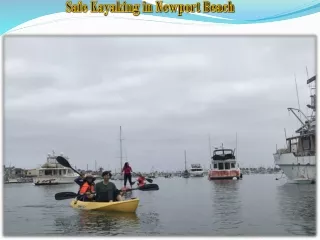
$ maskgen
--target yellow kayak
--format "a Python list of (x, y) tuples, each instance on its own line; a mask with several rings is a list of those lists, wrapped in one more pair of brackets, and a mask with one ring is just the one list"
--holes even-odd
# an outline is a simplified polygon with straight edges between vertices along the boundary
[(71, 204), (70, 202), (71, 207), (76, 209), (91, 210), (107, 211), (114, 212), (135, 212), (137, 208), (139, 203), (139, 199), (135, 198), (137, 199), (132, 199), (123, 201), (115, 202), (85, 202), (77, 200), (72, 200)]

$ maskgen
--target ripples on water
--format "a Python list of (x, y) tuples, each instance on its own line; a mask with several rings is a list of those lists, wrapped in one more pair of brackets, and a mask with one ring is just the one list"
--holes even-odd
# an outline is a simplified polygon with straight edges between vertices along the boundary
[[(275, 175), (245, 175), (243, 180), (239, 181), (228, 180), (214, 181), (209, 181), (205, 178), (175, 178), (169, 179), (161, 178), (155, 179), (155, 183), (159, 184), (161, 190), (152, 192), (145, 192), (135, 191), (131, 197), (140, 197), (140, 203), (136, 214), (120, 213), (91, 212), (72, 209), (69, 205), (70, 200), (54, 201), (54, 194), (63, 191), (77, 191), (77, 185), (35, 186), (28, 184), (13, 184), (4, 186), (4, 235), (8, 236), (73, 235), (162, 235), (187, 235), (234, 236), (238, 235), (247, 236), (275, 236), (316, 235), (316, 191), (315, 185), (297, 185), (287, 184), (283, 181), (275, 181)], [(114, 181), (119, 188), (121, 182)]]

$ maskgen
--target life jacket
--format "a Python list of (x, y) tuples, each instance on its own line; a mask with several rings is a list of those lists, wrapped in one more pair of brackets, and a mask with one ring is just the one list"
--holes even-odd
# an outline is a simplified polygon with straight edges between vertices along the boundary
[(144, 177), (140, 177), (136, 180), (138, 181), (138, 186), (142, 186), (145, 185), (145, 178)]
[(89, 184), (88, 182), (84, 182), (80, 189), (79, 193), (82, 194), (87, 193), (85, 192), (89, 192), (93, 193), (94, 191), (94, 186)]

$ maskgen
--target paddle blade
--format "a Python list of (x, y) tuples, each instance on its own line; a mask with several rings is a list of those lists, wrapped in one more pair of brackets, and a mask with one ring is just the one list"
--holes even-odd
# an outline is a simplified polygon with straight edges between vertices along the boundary
[(145, 185), (144, 185), (138, 188), (139, 190), (144, 191), (154, 191), (159, 190), (159, 186), (156, 184), (147, 184)]
[(153, 183), (153, 180), (149, 178), (146, 178), (146, 181), (150, 182), (148, 183)]
[(73, 192), (61, 192), (56, 194), (55, 195), (55, 200), (61, 200), (70, 199), (74, 198), (78, 196), (78, 194)]
[(65, 167), (70, 168), (71, 168), (71, 166), (69, 162), (68, 163), (68, 159), (67, 161), (64, 157), (61, 156), (58, 156), (56, 159), (58, 163)]

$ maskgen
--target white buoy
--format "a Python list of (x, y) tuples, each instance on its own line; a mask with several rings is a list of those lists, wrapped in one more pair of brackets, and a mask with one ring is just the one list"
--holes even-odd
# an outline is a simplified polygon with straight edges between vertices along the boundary
[(233, 177), (233, 180), (237, 180), (237, 177)]

